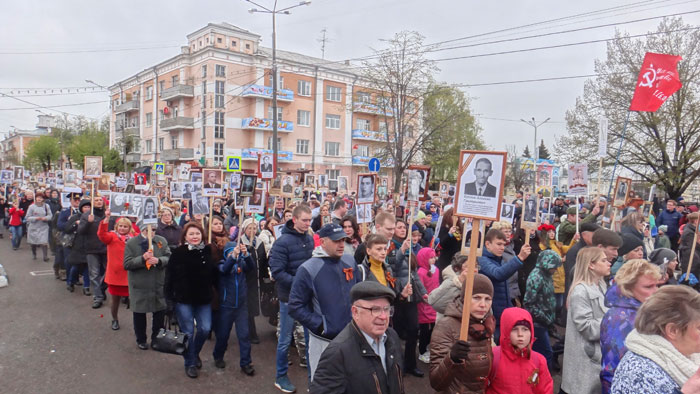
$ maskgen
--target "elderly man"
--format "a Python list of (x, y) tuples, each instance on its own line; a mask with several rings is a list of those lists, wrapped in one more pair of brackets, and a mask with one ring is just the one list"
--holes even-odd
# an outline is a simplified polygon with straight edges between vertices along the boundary
[(351, 310), (350, 291), (353, 285), (358, 281), (357, 266), (353, 258), (348, 255), (344, 255), (344, 247), (346, 235), (342, 227), (334, 223), (329, 223), (322, 227), (318, 233), (322, 247), (315, 249), (312, 258), (303, 263), (298, 269), (294, 279), (289, 297), (289, 314), (303, 325), (308, 331), (308, 364), (312, 380), (322, 352), (328, 345), (351, 320)]
[(352, 304), (352, 320), (329, 345), (323, 353), (309, 389), (310, 394), (325, 393), (356, 393), (360, 394), (369, 393), (397, 394), (405, 392), (401, 375), (402, 365), (402, 353), (400, 341), (395, 331), (389, 327), (389, 321), (393, 313), (394, 291), (374, 281), (366, 281), (354, 285), (350, 293)]
[[(563, 220), (560, 225), (558, 231), (558, 240), (564, 244), (569, 245), (577, 231), (576, 224), (576, 207), (574, 206), (568, 208), (566, 212), (566, 220)], [(600, 208), (597, 204), (592, 210), (590, 214), (579, 220), (579, 225), (586, 223), (595, 223), (600, 212)]]

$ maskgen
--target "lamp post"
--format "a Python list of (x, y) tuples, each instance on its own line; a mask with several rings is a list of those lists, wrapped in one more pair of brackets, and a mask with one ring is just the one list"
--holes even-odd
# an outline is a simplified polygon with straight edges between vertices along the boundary
[(534, 183), (533, 193), (536, 193), (537, 183), (536, 185), (537, 179), (537, 163), (539, 156), (539, 152), (537, 144), (537, 128), (548, 122), (552, 118), (548, 118), (538, 124), (533, 116), (530, 121), (525, 121), (524, 119), (520, 119), (520, 121), (529, 125), (534, 128), (534, 166), (535, 176), (533, 181)]
[[(294, 5), (277, 10), (277, 0), (275, 0), (272, 9), (263, 6), (251, 0), (245, 0), (261, 8), (259, 9), (255, 8), (249, 9), (249, 13), (266, 13), (272, 15), (272, 83), (273, 95), (272, 99), (273, 115), (273, 134), (272, 139), (273, 157), (274, 165), (278, 166), (278, 124), (277, 89), (277, 85), (278, 81), (277, 76), (276, 49), (276, 14), (282, 14), (287, 15), (291, 14), (289, 10), (301, 6), (309, 5), (312, 1), (302, 1)], [(275, 172), (278, 170), (275, 167)]]

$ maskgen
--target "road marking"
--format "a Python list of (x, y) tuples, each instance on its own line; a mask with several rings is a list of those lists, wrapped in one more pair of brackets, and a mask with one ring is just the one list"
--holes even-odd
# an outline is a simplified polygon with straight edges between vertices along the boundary
[(55, 271), (51, 270), (41, 270), (39, 271), (30, 271), (30, 275), (35, 276), (44, 276), (53, 275)]

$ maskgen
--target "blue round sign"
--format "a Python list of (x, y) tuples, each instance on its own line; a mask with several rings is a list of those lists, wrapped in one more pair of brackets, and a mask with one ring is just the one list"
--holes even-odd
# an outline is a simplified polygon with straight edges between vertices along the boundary
[(370, 172), (379, 172), (381, 166), (380, 163), (379, 159), (375, 158), (373, 158), (369, 160), (368, 164), (368, 168)]

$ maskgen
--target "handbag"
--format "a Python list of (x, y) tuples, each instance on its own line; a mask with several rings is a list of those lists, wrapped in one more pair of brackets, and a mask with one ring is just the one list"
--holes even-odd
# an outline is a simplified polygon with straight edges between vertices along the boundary
[(155, 339), (153, 339), (152, 344), (153, 349), (161, 352), (179, 355), (183, 355), (187, 349), (187, 334), (171, 328), (170, 318), (166, 316), (166, 328), (161, 328)]
[(61, 232), (59, 238), (59, 242), (63, 248), (72, 248), (74, 241), (75, 237), (75, 233), (69, 233), (71, 234)]

